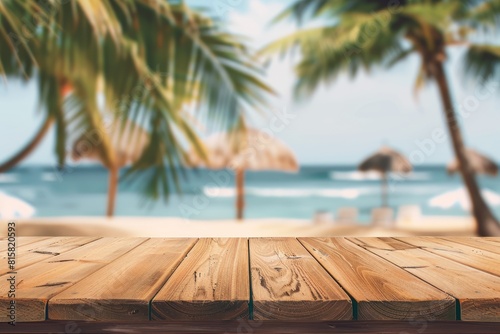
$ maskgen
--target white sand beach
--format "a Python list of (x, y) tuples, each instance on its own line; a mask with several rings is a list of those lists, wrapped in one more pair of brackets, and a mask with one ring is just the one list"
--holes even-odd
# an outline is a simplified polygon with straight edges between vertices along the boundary
[[(317, 237), (340, 236), (399, 236), (422, 235), (456, 235), (465, 236), (474, 235), (474, 222), (472, 218), (463, 217), (429, 216), (423, 217), (416, 221), (398, 221), (393, 228), (386, 228), (357, 225), (337, 225), (330, 223), (315, 224), (307, 220), (274, 219), (253, 219), (241, 221), (231, 220), (185, 220), (181, 218), (123, 217), (108, 218), (98, 217), (81, 217), (36, 218), (16, 221), (17, 236), (113, 236), (120, 237), (125, 236), (148, 237)], [(5, 228), (1, 235), (6, 236)]]

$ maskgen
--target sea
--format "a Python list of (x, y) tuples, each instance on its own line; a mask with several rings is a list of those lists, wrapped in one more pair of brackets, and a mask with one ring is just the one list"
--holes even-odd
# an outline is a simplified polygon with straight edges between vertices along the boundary
[[(245, 218), (272, 218), (311, 219), (317, 212), (331, 212), (333, 216), (340, 207), (355, 207), (359, 210), (361, 222), (368, 222), (371, 210), (381, 205), (381, 181), (379, 175), (372, 173), (367, 174), (358, 172), (355, 166), (302, 166), (298, 173), (267, 172), (247, 172), (245, 180)], [(80, 166), (61, 171), (51, 166), (32, 166), (20, 167), (0, 175), (0, 192), (19, 198), (33, 206), (37, 217), (84, 216), (102, 216), (106, 211), (108, 170), (98, 166)], [(234, 173), (224, 170), (201, 170), (185, 170), (179, 180), (179, 190), (172, 186), (169, 198), (153, 200), (143, 194), (147, 175), (134, 179), (124, 179), (120, 184), (116, 207), (116, 216), (139, 216), (172, 217), (207, 220), (232, 219), (235, 215), (235, 200)], [(434, 197), (462, 188), (461, 178), (457, 175), (448, 175), (444, 166), (420, 166), (409, 175), (390, 175), (389, 180), (389, 205), (397, 211), (401, 206), (419, 206), (424, 215), (466, 216), (470, 213), (458, 204), (445, 208), (431, 206), (431, 202)], [(478, 180), (482, 189), (500, 194), (500, 178), (479, 176)], [(496, 201), (492, 207), (496, 214), (500, 216), (500, 207)]]

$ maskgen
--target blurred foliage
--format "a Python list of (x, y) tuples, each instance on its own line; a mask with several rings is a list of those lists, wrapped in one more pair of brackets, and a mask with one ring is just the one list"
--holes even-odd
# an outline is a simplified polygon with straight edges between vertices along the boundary
[[(236, 126), (241, 118), (253, 110), (265, 109), (267, 97), (274, 92), (262, 81), (260, 70), (252, 61), (253, 56), (239, 37), (224, 30), (220, 23), (201, 13), (191, 10), (183, 1), (115, 0), (1, 0), (0, 5), (0, 73), (5, 78), (19, 78), (38, 81), (40, 109), (56, 124), (56, 150), (59, 166), (65, 165), (69, 145), (82, 136), (99, 137), (91, 143), (99, 146), (99, 159), (108, 169), (116, 164), (112, 143), (107, 132), (110, 120), (130, 121), (148, 131), (150, 140), (139, 159), (128, 170), (126, 175), (135, 175), (148, 169), (148, 180), (144, 181), (146, 193), (154, 198), (167, 197), (173, 183), (178, 181), (177, 166), (182, 165), (187, 146), (193, 146), (204, 157), (203, 147), (193, 121), (217, 129), (227, 129)], [(131, 132), (126, 139), (132, 144), (137, 140)]]
[[(433, 79), (432, 62), (446, 59), (446, 46), (462, 46), (467, 48), (467, 56), (464, 65), (464, 71), (475, 79), (484, 80), (498, 74), (499, 57), (498, 46), (475, 44), (484, 36), (488, 36), (487, 40), (493, 40), (500, 24), (500, 0), (400, 0), (396, 1), (378, 0), (369, 1), (363, 0), (297, 0), (277, 17), (274, 21), (293, 20), (304, 28), (266, 46), (260, 53), (267, 57), (277, 54), (299, 53), (300, 60), (294, 69), (299, 79), (296, 85), (297, 97), (302, 98), (311, 95), (320, 84), (333, 82), (342, 72), (354, 76), (361, 70), (369, 71), (376, 66), (391, 67), (413, 54), (421, 56), (421, 64), (415, 85), (416, 91), (429, 79)], [(314, 21), (318, 24), (308, 26), (304, 25)]]
[(482, 236), (500, 235), (500, 225), (483, 199), (466, 153), (456, 111), (452, 100), (445, 68), (448, 47), (459, 45), (465, 49), (464, 73), (481, 84), (486, 80), (498, 77), (500, 64), (500, 49), (498, 45), (479, 44), (485, 41), (498, 41), (497, 35), (500, 22), (500, 0), (314, 0), (297, 0), (277, 17), (276, 21), (290, 19), (296, 21), (302, 28), (288, 36), (278, 40), (265, 47), (260, 53), (268, 57), (275, 54), (299, 53), (299, 60), (294, 69), (298, 78), (295, 89), (297, 98), (310, 97), (320, 84), (331, 83), (344, 73), (354, 76), (361, 70), (369, 71), (376, 67), (391, 67), (415, 53), (421, 61), (415, 84), (415, 93), (427, 82), (433, 81), (439, 90), (444, 115), (455, 154), (459, 162), (461, 174), (473, 204), (473, 213), (477, 223), (477, 233)]

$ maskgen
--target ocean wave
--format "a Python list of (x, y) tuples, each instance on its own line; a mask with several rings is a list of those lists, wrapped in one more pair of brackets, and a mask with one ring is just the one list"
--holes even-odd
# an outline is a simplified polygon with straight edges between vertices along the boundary
[[(303, 197), (327, 197), (338, 198), (353, 199), (357, 198), (361, 195), (367, 193), (367, 189), (350, 188), (336, 189), (311, 189), (289, 188), (258, 188), (250, 187), (245, 190), (245, 194), (260, 197)], [(203, 190), (205, 195), (209, 197), (234, 197), (236, 194), (236, 190), (232, 188), (205, 187)]]
[(41, 174), (41, 180), (43, 181), (50, 182), (54, 182), (58, 180), (58, 177), (55, 173), (51, 172), (46, 172)]
[(208, 197), (222, 197), (220, 198), (229, 197), (233, 197), (237, 194), (235, 188), (214, 187), (204, 187), (203, 190), (204, 194)]
[(18, 180), (18, 176), (15, 174), (0, 174), (0, 183), (16, 183)]
[[(382, 176), (379, 172), (373, 171), (368, 172), (354, 171), (347, 172), (330, 172), (330, 178), (334, 180), (355, 181), (380, 180)], [(426, 172), (413, 172), (404, 174), (398, 173), (389, 173), (389, 178), (402, 181), (407, 180), (419, 180), (423, 181), (431, 179), (431, 174)]]

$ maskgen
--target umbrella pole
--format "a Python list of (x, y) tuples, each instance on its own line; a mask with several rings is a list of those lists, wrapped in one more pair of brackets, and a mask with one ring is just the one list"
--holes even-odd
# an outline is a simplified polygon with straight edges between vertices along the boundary
[(388, 199), (388, 182), (387, 173), (384, 172), (382, 176), (382, 207), (387, 207), (389, 206)]
[(242, 169), (238, 169), (235, 171), (236, 181), (236, 193), (237, 197), (236, 202), (236, 207), (237, 213), (236, 217), (239, 221), (243, 219), (243, 212), (245, 203), (244, 202), (244, 175), (245, 171)]
[(111, 218), (114, 214), (116, 198), (117, 188), (118, 186), (119, 168), (115, 167), (112, 167), (109, 171), (108, 195), (107, 212), (107, 216)]

